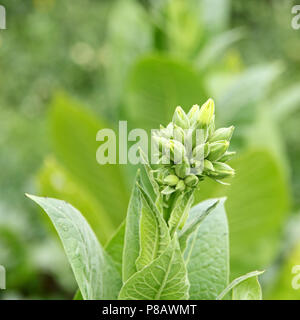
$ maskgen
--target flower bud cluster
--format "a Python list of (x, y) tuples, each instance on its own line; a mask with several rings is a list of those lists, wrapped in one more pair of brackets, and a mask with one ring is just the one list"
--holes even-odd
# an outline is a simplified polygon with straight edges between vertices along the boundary
[(156, 144), (159, 160), (158, 168), (155, 176), (162, 190), (162, 194), (169, 195), (177, 191), (189, 190), (197, 187), (199, 181), (203, 180), (206, 176), (217, 181), (234, 175), (234, 171), (226, 162), (234, 156), (235, 152), (229, 152), (228, 150), (234, 127), (215, 129), (214, 101), (210, 99), (200, 107), (195, 104), (186, 115), (185, 111), (180, 107), (176, 108), (172, 121), (165, 127), (161, 126), (160, 130), (156, 131), (153, 135), (153, 140)]

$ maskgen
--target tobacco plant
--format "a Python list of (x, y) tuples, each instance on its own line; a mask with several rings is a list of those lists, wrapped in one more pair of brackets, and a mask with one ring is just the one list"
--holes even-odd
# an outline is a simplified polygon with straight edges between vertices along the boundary
[(234, 176), (234, 170), (226, 163), (236, 153), (228, 151), (234, 127), (215, 129), (214, 101), (210, 99), (201, 108), (195, 104), (186, 115), (180, 106), (176, 108), (172, 121), (165, 127), (161, 126), (160, 130), (153, 132), (152, 139), (156, 152), (154, 165), (140, 149), (140, 157), (143, 165), (142, 172), (138, 169), (129, 204), (126, 219), (109, 242), (103, 248), (92, 229), (79, 211), (64, 201), (27, 195), (43, 208), (53, 223), (60, 237), (79, 288), (75, 298), (92, 299), (151, 300), (213, 299), (262, 299), (261, 290), (257, 277), (263, 272), (255, 271), (238, 278), (229, 283), (229, 245), (228, 226), (224, 204), (226, 198), (210, 199), (194, 205), (194, 191), (201, 192), (201, 182), (208, 177), (221, 184), (223, 179)]

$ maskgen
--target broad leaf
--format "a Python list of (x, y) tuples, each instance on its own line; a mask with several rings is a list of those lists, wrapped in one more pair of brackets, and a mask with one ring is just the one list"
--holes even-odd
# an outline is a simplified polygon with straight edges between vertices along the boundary
[(137, 270), (140, 270), (144, 267), (149, 264), (159, 256), (166, 249), (169, 244), (170, 240), (169, 231), (166, 223), (161, 214), (153, 203), (149, 196), (140, 188), (141, 193), (141, 197), (142, 207), (139, 231), (140, 249), (139, 255), (136, 261)]
[(82, 107), (64, 96), (58, 96), (53, 103), (51, 110), (50, 124), (55, 154), (60, 162), (64, 167), (73, 177), (73, 181), (89, 191), (99, 202), (105, 211), (106, 219), (110, 220), (115, 228), (119, 226), (125, 215), (128, 201), (127, 188), (122, 175), (119, 165), (113, 164), (99, 165), (96, 160), (96, 153), (100, 143), (96, 141), (97, 132), (101, 129), (110, 127), (105, 123), (99, 120), (96, 115), (90, 113)]
[(84, 299), (116, 299), (121, 286), (121, 279), (112, 261), (102, 248), (94, 233), (89, 225), (78, 210), (73, 207), (69, 204), (63, 201), (49, 198), (44, 198), (28, 195), (29, 197), (43, 208), (48, 215), (55, 227), (59, 235), (72, 269), (82, 295)]
[(289, 206), (289, 201), (286, 177), (285, 176), (281, 166), (269, 152), (263, 149), (252, 149), (240, 154), (237, 158), (231, 161), (230, 164), (236, 171), (236, 176), (229, 180), (231, 186), (224, 186), (208, 179), (201, 183), (201, 187), (195, 194), (196, 201), (200, 201), (208, 198), (226, 196), (226, 209), (228, 216), (230, 235), (230, 248), (231, 276), (234, 278), (241, 274), (246, 273), (250, 270), (263, 269), (267, 267), (273, 260), (277, 253), (282, 226), (286, 218)]
[(122, 260), (123, 254), (124, 243), (125, 229), (125, 220), (119, 227), (111, 238), (105, 246), (104, 248), (105, 250), (113, 260), (117, 269), (118, 269), (120, 276), (122, 275), (122, 266), (123, 258)]
[(127, 212), (126, 222), (126, 226), (124, 240), (123, 258), (122, 275), (123, 283), (133, 274), (137, 271), (135, 262), (139, 255), (140, 250), (139, 235), (139, 230), (141, 211), (141, 198), (138, 183), (140, 183), (140, 176), (138, 171), (133, 188)]
[(193, 191), (188, 191), (190, 192), (183, 193), (177, 198), (174, 204), (174, 206), (171, 212), (168, 222), (169, 227), (171, 236), (173, 236), (173, 235), (182, 223), (183, 223), (189, 212), (193, 201)]
[(119, 299), (124, 300), (181, 300), (188, 299), (189, 282), (188, 281), (186, 270), (177, 239), (174, 237), (167, 249), (163, 252), (161, 256), (156, 259), (152, 263), (136, 273), (125, 283), (120, 292)]
[(204, 220), (211, 211), (216, 207), (220, 200), (216, 200), (211, 206), (202, 211), (197, 213), (196, 217), (192, 220), (189, 221), (180, 232), (179, 235), (179, 242), (182, 252), (184, 252), (186, 248), (189, 237), (193, 235), (194, 232), (196, 232), (199, 226)]
[(190, 299), (199, 300), (208, 300), (215, 299), (219, 293), (225, 288), (229, 280), (229, 244), (227, 219), (224, 207), (224, 203), (225, 199), (211, 199), (198, 204), (190, 212), (187, 226), (210, 208), (219, 200), (218, 204), (199, 226), (189, 239), (184, 255), (186, 263), (190, 285)]
[(232, 300), (262, 300), (262, 294), (261, 287), (259, 283), (258, 278), (257, 276), (246, 279), (235, 287), (233, 289), (232, 296)]
[[(261, 275), (264, 271), (253, 271), (237, 278), (230, 283), (222, 292), (218, 295), (217, 300), (220, 300), (224, 298), (230, 291), (238, 286), (245, 281), (253, 277), (255, 277), (257, 280), (257, 276)], [(241, 292), (239, 293), (238, 291), (237, 296), (237, 297), (241, 297), (240, 294), (244, 296), (244, 298), (246, 293), (245, 291), (246, 287), (244, 286), (245, 287), (241, 287)], [(259, 293), (257, 296), (258, 289), (257, 291), (257, 288), (255, 289), (256, 293), (252, 293), (258, 297), (259, 297)]]
[(190, 65), (163, 57), (157, 56), (149, 56), (138, 61), (133, 68), (128, 81), (128, 87), (126, 91), (124, 111), (132, 126), (142, 127), (148, 130), (158, 128), (160, 124), (168, 124), (174, 111), (174, 107), (181, 105), (186, 111), (193, 105), (205, 101), (206, 96), (202, 87), (201, 78)]
[(38, 175), (39, 193), (54, 198), (61, 198), (71, 204), (79, 210), (93, 229), (98, 239), (104, 244), (111, 236), (116, 227), (114, 225), (110, 217), (108, 217), (107, 213), (99, 201), (97, 196), (82, 185), (74, 181), (73, 177), (65, 168), (58, 164), (56, 160), (52, 158), (47, 158), (43, 166)]

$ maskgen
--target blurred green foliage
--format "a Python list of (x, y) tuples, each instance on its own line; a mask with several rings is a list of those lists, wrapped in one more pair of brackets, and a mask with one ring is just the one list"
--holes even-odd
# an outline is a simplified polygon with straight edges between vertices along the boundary
[[(67, 200), (83, 213), (101, 242), (105, 243), (120, 224), (125, 216), (131, 184), (136, 167), (129, 165), (99, 166), (96, 161), (96, 132), (102, 128), (110, 127), (116, 129), (119, 120), (128, 120), (128, 126), (151, 129), (166, 123), (176, 106), (180, 105), (186, 110), (196, 103), (200, 104), (211, 95), (216, 101), (218, 125), (234, 124), (236, 128), (232, 143), (239, 154), (232, 162), (238, 173), (229, 186), (224, 186), (208, 181), (204, 182), (198, 192), (198, 200), (210, 197), (228, 196), (227, 209), (231, 234), (231, 266), (234, 277), (254, 269), (267, 269), (262, 281), (268, 298), (300, 299), (300, 292), (291, 287), (292, 267), (299, 263), (299, 239), (290, 229), (291, 219), (294, 231), (299, 224), (300, 192), (300, 140), (300, 113), (299, 32), (290, 27), (292, 1), (279, 1), (193, 0), (116, 0), (112, 1), (80, 0), (76, 1), (34, 0), (20, 3), (14, 0), (0, 2), (7, 7), (8, 29), (0, 32), (0, 165), (0, 261), (7, 269), (7, 290), (0, 293), (2, 298), (71, 298), (75, 289), (75, 283), (59, 244), (47, 219), (36, 211), (32, 204), (23, 197), (24, 192), (36, 193)], [(112, 189), (118, 197), (112, 198)]]

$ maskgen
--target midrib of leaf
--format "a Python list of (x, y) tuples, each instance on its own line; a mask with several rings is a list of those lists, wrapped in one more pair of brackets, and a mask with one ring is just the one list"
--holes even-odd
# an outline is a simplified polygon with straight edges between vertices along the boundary
[(156, 233), (155, 246), (155, 250), (153, 250), (152, 255), (152, 260), (153, 260), (157, 257), (159, 250), (159, 243), (160, 237), (159, 232), (160, 228), (156, 219), (155, 218), (156, 229), (155, 227)]
[(168, 276), (170, 272), (170, 270), (174, 257), (175, 251), (173, 251), (172, 254), (170, 261), (170, 264), (169, 262), (168, 267), (163, 279), (162, 283), (158, 292), (155, 297), (156, 300), (159, 300), (161, 296), (161, 294), (163, 290), (165, 287)]
[(190, 248), (188, 255), (185, 261), (186, 265), (188, 265), (193, 249), (196, 241), (198, 227), (197, 230), (196, 229), (194, 236), (193, 234), (193, 238)]
[(217, 300), (222, 300), (226, 295), (231, 290), (239, 284), (244, 281), (252, 277), (256, 277), (265, 272), (263, 271), (253, 271), (246, 274), (235, 279), (220, 293), (216, 299)]

